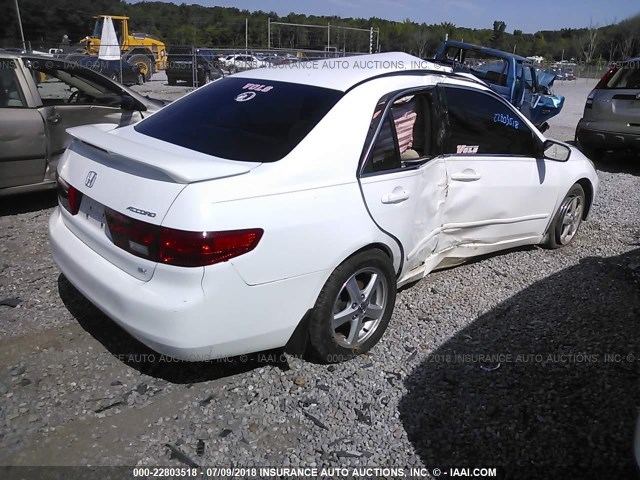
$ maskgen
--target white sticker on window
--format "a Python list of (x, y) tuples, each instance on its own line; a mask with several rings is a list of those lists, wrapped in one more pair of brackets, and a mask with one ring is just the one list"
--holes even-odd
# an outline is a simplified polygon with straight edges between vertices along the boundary
[(457, 154), (475, 154), (478, 152), (479, 146), (478, 146), (457, 145)]
[(266, 85), (252, 83), (248, 83), (243, 86), (243, 89), (248, 90), (265, 93), (270, 91), (275, 87)]
[(251, 100), (257, 96), (256, 92), (243, 92), (235, 97), (235, 101), (240, 102), (245, 102)]

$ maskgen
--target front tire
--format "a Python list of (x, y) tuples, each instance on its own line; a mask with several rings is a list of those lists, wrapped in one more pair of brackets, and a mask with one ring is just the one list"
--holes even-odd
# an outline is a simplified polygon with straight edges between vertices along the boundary
[(571, 188), (561, 203), (547, 234), (547, 238), (544, 244), (547, 248), (554, 249), (569, 245), (574, 239), (581, 224), (586, 206), (586, 197), (583, 189), (581, 185), (576, 183)]
[(347, 260), (334, 271), (325, 284), (317, 300), (309, 320), (309, 340), (312, 356), (324, 363), (336, 363), (348, 360), (371, 349), (380, 339), (388, 326), (394, 306), (396, 295), (396, 279), (392, 264), (388, 256), (380, 250), (372, 249), (357, 254)]

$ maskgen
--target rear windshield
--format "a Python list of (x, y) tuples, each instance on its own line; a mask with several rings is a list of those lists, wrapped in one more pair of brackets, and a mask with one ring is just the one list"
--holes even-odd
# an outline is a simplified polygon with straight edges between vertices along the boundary
[(171, 104), (136, 125), (135, 130), (151, 137), (213, 156), (227, 159), (254, 162), (274, 162), (284, 157), (300, 142), (340, 99), (343, 93), (336, 90), (282, 82), (229, 77), (202, 88), (178, 101)]
[(623, 62), (618, 70), (606, 84), (606, 88), (615, 89), (640, 89), (640, 61)]

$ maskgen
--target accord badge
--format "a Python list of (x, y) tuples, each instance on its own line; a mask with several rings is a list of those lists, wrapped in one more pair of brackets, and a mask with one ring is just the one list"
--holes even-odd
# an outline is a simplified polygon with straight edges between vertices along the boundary
[(152, 218), (156, 217), (156, 213), (140, 209), (135, 207), (130, 206), (125, 209), (127, 210), (140, 215), (145, 215)]

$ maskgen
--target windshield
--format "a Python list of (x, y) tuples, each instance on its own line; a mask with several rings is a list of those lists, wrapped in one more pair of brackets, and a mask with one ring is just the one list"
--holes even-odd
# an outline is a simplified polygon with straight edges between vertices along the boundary
[(149, 117), (134, 127), (140, 133), (177, 145), (224, 159), (254, 162), (274, 162), (284, 157), (303, 139), (340, 99), (343, 93), (335, 90), (290, 83), (229, 77), (216, 82), (189, 95)]
[(37, 73), (33, 76), (39, 79), (38, 72), (42, 72), (43, 76), (47, 80), (37, 82), (40, 95), (44, 98), (68, 98), (68, 90), (75, 88), (81, 92), (95, 98), (106, 96), (120, 95), (121, 92), (109, 89), (103, 84), (101, 84), (83, 74), (83, 70), (71, 63), (66, 65), (66, 69), (46, 68), (40, 68), (30, 67), (31, 71)]
[[(93, 38), (101, 38), (105, 17), (97, 17), (93, 33)], [(112, 21), (116, 35), (119, 45), (122, 38), (123, 22), (122, 20), (112, 19)]]
[(640, 67), (639, 62), (624, 62), (618, 70), (606, 84), (606, 88), (615, 89), (640, 89)]
[(102, 34), (104, 19), (103, 17), (100, 17), (96, 19), (96, 21), (93, 33), (93, 37), (96, 38), (100, 38)]

